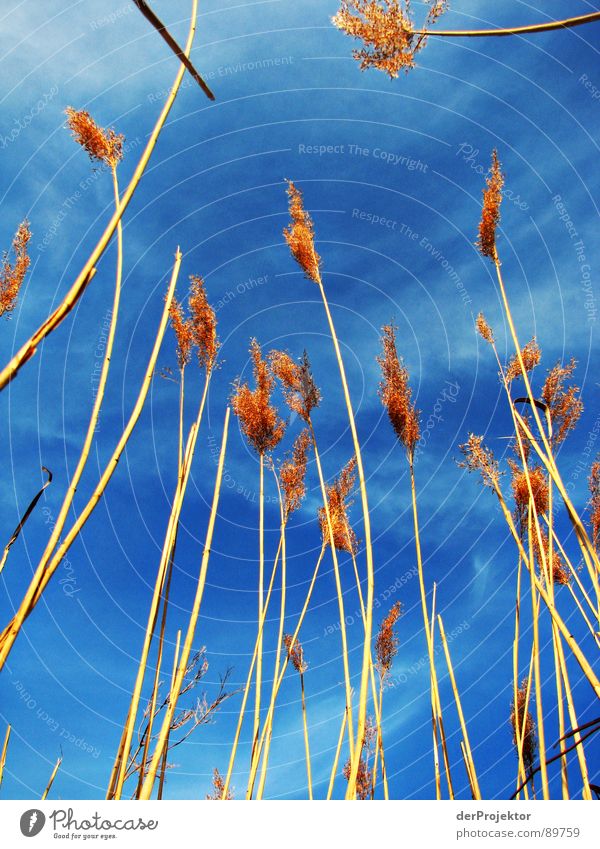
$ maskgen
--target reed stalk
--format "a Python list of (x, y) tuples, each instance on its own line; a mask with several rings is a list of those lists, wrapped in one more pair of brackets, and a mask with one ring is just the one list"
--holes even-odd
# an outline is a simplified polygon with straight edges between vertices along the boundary
[[(169, 747), (169, 732), (167, 736), (160, 768), (159, 779), (159, 784), (157, 794), (157, 800), (162, 800), (163, 796), (167, 767), (167, 762)], [(173, 690), (178, 663), (181, 640), (181, 630), (178, 630), (176, 640), (170, 686), (170, 692)]]
[(414, 30), (413, 35), (420, 35), (455, 38), (472, 37), (478, 38), (485, 37), (505, 37), (515, 35), (524, 35), (542, 33), (562, 29), (571, 28), (595, 22), (600, 21), (600, 11), (556, 21), (505, 28), (496, 28), (465, 30)]
[(190, 430), (184, 455), (183, 472), (178, 478), (166, 532), (160, 561), (150, 606), (143, 644), (126, 722), (124, 726), (122, 752), (120, 745), (118, 757), (119, 763), (114, 791), (108, 798), (120, 799), (125, 781), (127, 763), (135, 726), (143, 684), (145, 678), (149, 654), (155, 631), (161, 601), (165, 587), (165, 582), (174, 553), (181, 512), (188, 484), (199, 431), (210, 383), (211, 369), (206, 372), (204, 387), (196, 419)]
[(51, 789), (59, 769), (61, 765), (63, 760), (62, 753), (57, 760), (46, 787), (41, 797), (42, 801), (46, 800)]
[[(259, 626), (259, 630), (255, 642), (254, 650), (246, 680), (235, 733), (226, 776), (224, 782), (222, 800), (227, 800), (236, 756), (248, 698), (251, 687), (251, 683), (258, 652), (259, 638), (263, 631), (279, 561), (279, 557), (281, 552), (282, 541), (281, 539), (275, 560)], [(320, 559), (323, 555), (323, 548), (320, 557)]]
[(441, 615), (438, 615), (437, 620), (452, 687), (462, 732), (469, 780), (471, 787), (474, 800), (481, 800), (481, 794), (471, 748), (467, 729), (458, 688), (456, 682), (454, 671)]
[(175, 676), (152, 758), (140, 795), (141, 800), (150, 800), (158, 769), (164, 753), (164, 749), (188, 666), (199, 615), (206, 579), (219, 501), (227, 443), (230, 407), (226, 411), (217, 472), (205, 544), (197, 586), (187, 631)]
[(11, 732), (11, 727), (10, 723), (7, 727), (3, 744), (2, 749), (0, 753), (0, 787), (1, 787), (3, 779), (6, 762), (8, 748)]
[[(351, 768), (346, 796), (347, 800), (354, 798), (361, 751), (365, 734), (371, 653), (371, 645), (373, 614), (374, 582), (374, 571), (369, 508), (362, 454), (355, 421), (345, 369), (335, 328), (322, 280), (319, 276), (319, 288), (328, 322), (338, 364), (353, 442), (359, 480), (364, 525), (367, 574), (367, 593), (365, 634), (358, 706), (358, 716), (355, 743), (351, 747)], [(348, 727), (351, 728), (351, 717), (348, 716)]]
[(343, 716), (337, 743), (333, 766), (330, 778), (326, 800), (330, 800), (332, 795), (342, 746), (347, 723), (347, 711), (344, 710)]
[(253, 794), (254, 785), (259, 762), (265, 739), (271, 727), (276, 699), (283, 680), (289, 659), (289, 654), (293, 649), (308, 609), (325, 550), (325, 546), (323, 546), (313, 574), (299, 618), (288, 649), (288, 653), (283, 662), (280, 674), (274, 692), (275, 696), (272, 700), (260, 738), (254, 760), (251, 766), (246, 793), (246, 799), (251, 799)]
[[(279, 624), (273, 677), (272, 692), (278, 677), (284, 632), (286, 599), (287, 568), (286, 551), (286, 520), (282, 495), (278, 477), (273, 466), (273, 472), (278, 493), (278, 499), (280, 510), (281, 531), (280, 538), (281, 564), (281, 595)], [(257, 798), (262, 798), (266, 779), (266, 767), (273, 733), (269, 733), (263, 755), (263, 766), (261, 773)], [(259, 653), (262, 653), (262, 643), (263, 629), (259, 624), (260, 634), (260, 642)], [(258, 742), (258, 735), (255, 733), (253, 746)], [(262, 617), (262, 612), (259, 612), (259, 623)]]

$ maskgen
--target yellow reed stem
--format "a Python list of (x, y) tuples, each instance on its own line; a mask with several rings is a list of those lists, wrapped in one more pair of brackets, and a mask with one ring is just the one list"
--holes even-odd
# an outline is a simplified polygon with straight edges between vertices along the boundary
[(159, 732), (152, 759), (140, 795), (140, 799), (145, 800), (150, 799), (158, 768), (163, 756), (166, 740), (172, 724), (174, 714), (187, 670), (204, 590), (218, 506), (226, 451), (230, 410), (229, 406), (226, 412), (218, 466), (205, 544), (197, 587), (187, 630), (174, 682), (171, 688), (169, 701), (165, 709), (162, 725)]
[[(450, 801), (455, 799), (454, 795), (453, 784), (451, 777), (450, 759), (448, 754), (441, 702), (437, 678), (437, 674), (435, 674), (435, 678), (432, 683), (435, 700), (436, 713), (442, 747), (443, 759)], [(433, 588), (432, 608), (431, 617), (431, 637), (432, 653), (435, 654), (435, 632), (437, 584), (434, 581)]]
[(534, 34), (575, 27), (595, 22), (600, 20), (600, 11), (557, 21), (551, 21), (540, 24), (525, 25), (509, 28), (493, 28), (474, 30), (414, 30), (413, 35), (421, 35), (441, 37), (461, 38), (466, 37), (470, 38), (475, 37), (505, 37), (515, 35), (521, 35)]
[[(520, 683), (519, 676), (519, 652), (520, 630), (521, 588), (522, 564), (522, 558), (519, 556), (517, 575), (517, 582), (515, 612), (515, 632), (513, 644), (513, 702), (516, 708)], [(526, 778), (526, 774), (522, 756), (522, 751), (521, 730), (516, 720), (514, 730), (518, 756), (518, 775), (520, 780), (524, 781)], [(528, 799), (528, 790), (526, 784), (524, 790), (525, 799)]]
[(3, 780), (4, 771), (6, 762), (8, 748), (11, 732), (11, 725), (9, 724), (6, 730), (4, 741), (2, 749), (0, 753), (0, 788)]
[(253, 752), (257, 743), (260, 726), (260, 715), (262, 680), (263, 633), (260, 623), (262, 619), (262, 612), (264, 604), (264, 481), (264, 454), (260, 454), (259, 490), (259, 569), (258, 592), (258, 649), (256, 667), (256, 680), (253, 737)]
[(312, 777), (310, 752), (308, 728), (306, 706), (304, 680), (304, 674), (300, 671), (301, 693), (301, 697), (303, 721), (305, 751), (307, 771), (307, 776), (309, 800), (313, 801)]
[(347, 712), (345, 709), (344, 711), (334, 759), (334, 762), (330, 778), (327, 795), (327, 800), (330, 800), (332, 795), (333, 790), (343, 741), (347, 722)]
[(246, 799), (251, 799), (252, 797), (257, 770), (265, 739), (271, 728), (276, 699), (283, 680), (291, 652), (292, 652), (308, 609), (318, 574), (325, 550), (325, 544), (323, 546), (307, 592), (306, 598), (288, 648), (288, 653), (284, 659), (281, 670), (274, 693), (274, 697), (271, 701), (266, 719), (261, 735), (253, 763), (251, 765), (246, 794)]
[[(106, 249), (141, 179), (179, 90), (185, 71), (185, 65), (181, 64), (159, 117), (149, 137), (148, 141), (128, 186), (123, 194), (111, 219), (74, 283), (62, 302), (14, 356), (0, 373), (0, 391), (17, 375), (20, 369), (35, 353), (40, 343), (54, 330), (58, 327), (74, 307), (94, 276), (98, 262)], [(189, 32), (184, 52), (189, 57), (195, 34), (198, 0), (192, 0), (192, 8)]]
[[(351, 768), (346, 798), (350, 799), (355, 797), (356, 782), (365, 731), (369, 683), (374, 589), (374, 572), (369, 507), (362, 456), (345, 370), (337, 335), (322, 281), (319, 278), (319, 287), (333, 342), (339, 369), (353, 442), (360, 487), (364, 526), (367, 573), (367, 594), (365, 635), (359, 696), (358, 719), (356, 734), (356, 745), (351, 745)], [(348, 727), (351, 728), (351, 717), (348, 716)]]
[[(326, 519), (330, 547), (333, 563), (340, 619), (340, 630), (342, 645), (342, 657), (344, 673), (345, 690), (350, 753), (351, 762), (354, 758), (354, 748), (352, 692), (345, 620), (345, 613), (338, 560), (332, 521), (322, 467), (315, 434), (311, 421), (309, 419), (309, 425), (312, 441)], [(362, 749), (362, 742), (359, 747)]]
[(539, 634), (539, 620), (536, 587), (533, 577), (535, 573), (535, 566), (533, 550), (532, 527), (532, 507), (531, 502), (528, 511), (528, 535), (530, 555), (529, 560), (529, 569), (531, 581), (532, 614), (533, 624), (533, 643), (534, 675), (539, 747), (540, 771), (541, 775), (543, 798), (547, 801), (550, 797), (549, 792), (546, 759), (544, 720), (542, 701), (542, 687), (540, 663)]
[(479, 786), (467, 729), (458, 688), (456, 682), (454, 671), (441, 615), (438, 615), (437, 619), (450, 678), (462, 732), (465, 751), (468, 764), (468, 773), (474, 799), (479, 800), (482, 798)]
[[(273, 688), (278, 677), (284, 631), (286, 596), (286, 538), (285, 534), (286, 520), (284, 513), (283, 501), (278, 477), (273, 466), (273, 472), (277, 488), (280, 511), (281, 531), (280, 543), (282, 570), (280, 616), (272, 686), (271, 697), (273, 697)], [(269, 733), (264, 749), (262, 766), (257, 798), (261, 799), (263, 795), (267, 772), (268, 757), (273, 733)], [(262, 629), (259, 618), (259, 626), (262, 640)]]
[(196, 419), (190, 430), (183, 459), (182, 473), (178, 474), (177, 483), (165, 536), (158, 570), (153, 591), (143, 643), (128, 714), (124, 729), (124, 741), (122, 753), (119, 749), (119, 763), (114, 793), (111, 798), (120, 799), (126, 776), (126, 768), (148, 662), (149, 654), (155, 631), (159, 609), (167, 575), (173, 556), (181, 512), (191, 472), (191, 468), (211, 377), (211, 370), (207, 369), (204, 387)]
[[(282, 540), (280, 537), (280, 542), (274, 563), (269, 586), (264, 605), (262, 617), (259, 623), (259, 632), (256, 639), (252, 658), (243, 692), (242, 702), (240, 708), (237, 725), (229, 761), (227, 773), (224, 782), (224, 787), (221, 799), (226, 800), (228, 796), (228, 792), (240, 738), (245, 712), (258, 651), (259, 636), (264, 628), (272, 591), (277, 570), (282, 544)], [(320, 560), (322, 557), (325, 549), (321, 549)]]
[[(170, 731), (167, 735), (162, 759), (160, 768), (159, 779), (159, 785), (157, 793), (157, 800), (162, 800), (163, 796), (167, 765), (167, 761), (169, 749), (169, 737)], [(173, 690), (178, 663), (181, 639), (181, 630), (178, 630), (176, 640), (173, 663), (170, 687), (170, 692)]]
[(62, 753), (58, 758), (48, 782), (46, 787), (41, 797), (41, 801), (46, 800), (51, 789), (57, 774), (62, 762), (63, 758)]

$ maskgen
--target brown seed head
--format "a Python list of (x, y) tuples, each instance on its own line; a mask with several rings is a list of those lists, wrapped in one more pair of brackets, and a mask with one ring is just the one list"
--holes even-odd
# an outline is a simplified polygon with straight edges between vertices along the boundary
[(382, 622), (375, 643), (375, 649), (377, 660), (377, 668), (382, 679), (388, 674), (391, 668), (393, 660), (397, 653), (399, 644), (399, 640), (394, 630), (396, 623), (402, 612), (402, 608), (401, 604), (398, 600), (392, 607), (387, 615)]
[(285, 634), (283, 638), (284, 644), (290, 661), (296, 670), (301, 675), (305, 673), (308, 667), (304, 660), (303, 649), (299, 641), (297, 640), (292, 644), (293, 636), (289, 634)]
[(588, 482), (591, 494), (590, 507), (591, 514), (590, 519), (593, 544), (597, 550), (600, 539), (600, 460), (596, 460), (592, 465)]
[(583, 411), (583, 404), (579, 396), (580, 391), (578, 386), (571, 386), (565, 389), (564, 385), (566, 380), (571, 378), (576, 366), (576, 361), (572, 359), (565, 367), (558, 363), (549, 371), (542, 390), (542, 398), (549, 410), (553, 428), (553, 434), (552, 441), (555, 446), (563, 442), (570, 431), (574, 429)]
[[(358, 767), (356, 781), (356, 793), (358, 800), (367, 800), (370, 798), (372, 786), (372, 773), (364, 757), (361, 757)], [(351, 774), (351, 760), (349, 759), (344, 766), (343, 773), (344, 777), (349, 781)]]
[(319, 405), (321, 398), (321, 394), (314, 381), (307, 352), (304, 352), (301, 362), (297, 364), (285, 351), (271, 351), (269, 357), (271, 368), (274, 374), (281, 382), (285, 400), (291, 410), (297, 413), (302, 419), (308, 423), (313, 409)]
[[(534, 338), (521, 349), (521, 357), (525, 371), (529, 373), (538, 365), (541, 359), (541, 351), (535, 338)], [(505, 374), (506, 379), (509, 384), (513, 380), (523, 375), (518, 355), (514, 355), (509, 362)]]
[(465, 457), (465, 460), (459, 463), (459, 467), (467, 469), (470, 472), (479, 471), (482, 477), (483, 484), (495, 490), (499, 488), (501, 471), (492, 451), (485, 446), (483, 442), (483, 436), (478, 436), (470, 433), (467, 443), (460, 445), (460, 449)]
[[(213, 787), (213, 792), (206, 795), (206, 800), (222, 800), (225, 783), (218, 769), (216, 767), (213, 772), (213, 777), (212, 781)], [(231, 800), (234, 798), (230, 788), (226, 795), (226, 800)]]
[[(545, 574), (544, 563), (548, 564), (550, 561), (550, 553), (548, 536), (544, 528), (540, 527), (539, 532), (539, 540), (536, 528), (532, 532), (532, 542), (533, 554), (541, 574)], [(551, 570), (553, 582), (560, 585), (567, 585), (570, 581), (570, 572), (559, 553), (553, 545), (551, 563)]]
[(483, 191), (483, 202), (482, 215), (479, 226), (479, 233), (477, 245), (482, 255), (495, 261), (497, 257), (496, 244), (496, 232), (500, 219), (500, 211), (504, 181), (504, 176), (501, 171), (497, 152), (495, 149), (492, 153), (492, 163), (490, 173), (486, 179), (486, 187)]
[(412, 402), (412, 391), (409, 385), (409, 378), (408, 371), (400, 360), (397, 353), (395, 337), (396, 328), (392, 325), (387, 325), (382, 328), (383, 332), (382, 342), (383, 352), (377, 359), (382, 371), (382, 380), (379, 387), (379, 394), (383, 404), (387, 410), (390, 421), (398, 438), (404, 446), (410, 461), (414, 459), (414, 452), (420, 436), (419, 413)]
[(483, 314), (481, 311), (477, 317), (476, 324), (477, 329), (482, 338), (490, 344), (494, 344), (494, 337), (493, 332), (491, 328), (487, 322)]
[(190, 318), (194, 345), (196, 346), (198, 359), (202, 367), (209, 371), (213, 368), (219, 348), (216, 328), (217, 324), (215, 311), (207, 300), (205, 285), (201, 277), (190, 276), (191, 284), (189, 302)]
[(190, 361), (193, 342), (191, 321), (185, 318), (182, 306), (174, 297), (169, 310), (169, 315), (176, 338), (177, 342), (177, 360), (181, 371)]
[(305, 428), (296, 439), (293, 446), (291, 457), (282, 463), (279, 474), (284, 495), (284, 515), (286, 520), (291, 513), (298, 509), (306, 493), (305, 479), (307, 466), (308, 452), (312, 443), (308, 429)]
[(415, 56), (426, 44), (426, 31), (440, 16), (447, 8), (448, 0), (431, 0), (422, 31), (417, 35), (413, 21), (410, 0), (342, 0), (341, 6), (337, 14), (332, 18), (332, 22), (336, 27), (355, 39), (362, 41), (364, 47), (353, 50), (353, 56), (360, 64), (361, 70), (374, 67), (388, 74), (390, 78), (396, 78), (401, 70), (408, 72), (415, 64)]
[[(347, 498), (353, 489), (355, 482), (355, 473), (356, 461), (353, 457), (347, 464), (333, 484), (326, 487), (327, 498), (332, 529), (334, 546), (338, 550), (353, 554), (358, 550), (358, 540), (349, 522), (348, 515), (348, 509), (352, 502)], [(330, 538), (325, 507), (321, 507), (318, 514), (324, 544), (330, 544)]]
[(302, 193), (292, 182), (288, 181), (289, 210), (291, 218), (291, 224), (282, 232), (294, 258), (303, 270), (306, 277), (316, 283), (321, 285), (320, 265), (321, 261), (314, 244), (314, 225), (308, 212), (304, 209)]
[(541, 515), (547, 512), (549, 503), (549, 497), (548, 480), (541, 466), (528, 469), (527, 473), (517, 464), (513, 460), (508, 460), (512, 475), (511, 483), (515, 505), (515, 512), (523, 530), (526, 526), (527, 517), (530, 500), (529, 484), (527, 478), (528, 474), (533, 498), (534, 508), (537, 514)]
[(252, 391), (246, 383), (242, 384), (237, 380), (231, 399), (233, 411), (238, 416), (244, 435), (260, 456), (272, 451), (279, 443), (284, 434), (285, 425), (278, 415), (278, 411), (270, 402), (275, 381), (267, 361), (262, 359), (260, 347), (256, 339), (251, 339), (250, 352), (253, 363), (253, 370), (256, 387)]
[(517, 746), (517, 728), (522, 739), (522, 752), (524, 765), (527, 770), (531, 770), (534, 764), (538, 746), (537, 741), (536, 728), (532, 713), (529, 710), (525, 715), (525, 707), (527, 700), (527, 678), (521, 684), (517, 692), (516, 705), (514, 698), (511, 705), (510, 724), (513, 730), (513, 744)]
[(12, 242), (12, 248), (14, 255), (14, 262), (10, 263), (8, 252), (3, 254), (0, 276), (0, 317), (5, 315), (9, 318), (15, 307), (19, 292), (30, 265), (30, 258), (28, 254), (28, 244), (31, 238), (31, 233), (28, 220), (24, 220), (19, 226)]
[(111, 129), (104, 129), (98, 126), (86, 110), (78, 110), (68, 107), (66, 110), (68, 127), (72, 132), (75, 139), (86, 151), (92, 161), (96, 160), (102, 162), (113, 169), (123, 157), (123, 146), (124, 136), (116, 133)]

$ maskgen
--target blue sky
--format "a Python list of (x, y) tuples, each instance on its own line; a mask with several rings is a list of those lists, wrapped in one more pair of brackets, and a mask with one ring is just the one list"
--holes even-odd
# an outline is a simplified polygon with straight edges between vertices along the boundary
[[(507, 176), (499, 249), (521, 340), (538, 336), (546, 367), (574, 355), (585, 408), (580, 426), (561, 451), (561, 470), (578, 507), (585, 507), (587, 471), (597, 449), (599, 359), (595, 342), (598, 302), (598, 131), (600, 111), (600, 26), (529, 38), (461, 41), (432, 38), (411, 75), (392, 81), (378, 72), (361, 73), (351, 57), (352, 43), (328, 23), (337, 6), (329, 0), (214, 2), (202, 3), (193, 58), (216, 92), (214, 105), (187, 79), (125, 220), (125, 285), (107, 398), (77, 508), (84, 504), (131, 409), (150, 349), (175, 249), (183, 248), (181, 293), (189, 274), (202, 274), (218, 314), (223, 363), (213, 381), (183, 518), (168, 644), (187, 620), (200, 558), (215, 470), (210, 447), (219, 438), (232, 380), (248, 370), (248, 339), (299, 354), (307, 347), (324, 398), (314, 420), (327, 477), (333, 477), (352, 453), (332, 347), (317, 289), (294, 266), (280, 233), (287, 220), (284, 178), (295, 179), (313, 216), (328, 292), (348, 372), (366, 466), (375, 543), (377, 624), (396, 598), (404, 604), (393, 684), (384, 697), (384, 730), (391, 794), (396, 798), (431, 798), (435, 793), (430, 745), (428, 680), (414, 554), (406, 463), (377, 398), (379, 328), (393, 317), (428, 439), (416, 466), (427, 584), (436, 582), (484, 796), (504, 798), (514, 790), (515, 759), (508, 725), (516, 556), (492, 497), (453, 462), (469, 431), (485, 433), (497, 454), (506, 450), (509, 421), (491, 353), (474, 333), (474, 317), (483, 309), (505, 352), (511, 353), (492, 268), (474, 249), (483, 177), (496, 146)], [(159, 379), (105, 497), (25, 628), (0, 679), (0, 716), (14, 726), (2, 795), (8, 799), (41, 794), (62, 744), (64, 761), (52, 794), (62, 798), (103, 798), (127, 705), (176, 476), (177, 388)], [(129, 150), (119, 170), (125, 186), (176, 70), (176, 61), (129, 1), (40, 3), (10, 0), (0, 15), (0, 50), (3, 85), (0, 115), (0, 244), (7, 247), (21, 218), (32, 221), (32, 270), (12, 320), (0, 327), (0, 358), (4, 363), (63, 297), (110, 213), (112, 189), (108, 174), (95, 174), (64, 128), (64, 107), (82, 108), (125, 134)], [(0, 397), (0, 533), (7, 539), (41, 478), (40, 465), (51, 467), (55, 480), (15, 546), (1, 581), (4, 621), (23, 594), (75, 464), (91, 406), (94, 356), (111, 305), (115, 254), (111, 247), (77, 309)], [(233, 421), (223, 492), (196, 645), (208, 649), (207, 694), (231, 665), (233, 686), (244, 681), (255, 634), (259, 468)], [(337, 599), (329, 559), (301, 636), (310, 669), (306, 682), (316, 793), (324, 793), (343, 709)], [(226, 768), (238, 706), (239, 695), (225, 705), (214, 725), (199, 730), (174, 755), (168, 797), (199, 798), (208, 791), (213, 767)], [(298, 681), (291, 673), (280, 694), (267, 791), (270, 797), (300, 798), (306, 791)], [(314, 516), (320, 501), (314, 464), (309, 466), (309, 497), (289, 528), (289, 630), (299, 611), (321, 542)], [(442, 25), (461, 27), (525, 23), (593, 11), (590, 2), (491, 3), (456, 1)], [(358, 686), (362, 629), (350, 563), (342, 569), (354, 686)], [(468, 794), (447, 677), (441, 685), (459, 794)], [(179, 38), (185, 38), (190, 3), (156, 0), (153, 7)], [(581, 722), (597, 714), (592, 692), (573, 664), (571, 671)], [(590, 290), (556, 203), (558, 194), (582, 242), (593, 285)], [(266, 554), (272, 558), (277, 545), (278, 511), (268, 491)], [(244, 795), (250, 727), (246, 727), (233, 785)], [(545, 693), (553, 705), (548, 622), (543, 623)], [(276, 594), (266, 642), (266, 678), (274, 660)], [(599, 782), (599, 743), (589, 745), (590, 779)], [(174, 341), (169, 331), (159, 366), (174, 366)], [(591, 649), (566, 598), (564, 612), (585, 648)], [(190, 417), (201, 387), (200, 374), (189, 379)], [(548, 709), (547, 740), (556, 740), (556, 712)], [(289, 448), (299, 426), (292, 421), (281, 450)], [(363, 538), (358, 502), (351, 511), (357, 532)]]

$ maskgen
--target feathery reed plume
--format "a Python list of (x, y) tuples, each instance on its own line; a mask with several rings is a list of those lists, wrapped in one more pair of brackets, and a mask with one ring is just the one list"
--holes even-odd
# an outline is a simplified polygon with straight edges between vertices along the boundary
[(31, 233), (28, 220), (24, 220), (19, 226), (12, 242), (12, 250), (14, 254), (14, 262), (9, 262), (9, 253), (4, 251), (0, 273), (0, 317), (5, 315), (9, 318), (15, 307), (19, 293), (30, 264), (30, 258), (28, 252), (28, 245), (31, 238)]
[(598, 544), (600, 540), (600, 460), (596, 459), (591, 468), (588, 482), (589, 488), (591, 494), (590, 505), (591, 514), (590, 519), (592, 535), (592, 541), (595, 548), (598, 548)]
[(500, 164), (496, 149), (492, 153), (492, 162), (490, 174), (486, 179), (486, 187), (483, 191), (483, 201), (482, 216), (480, 222), (478, 239), (476, 244), (482, 255), (495, 261), (497, 257), (496, 244), (496, 231), (500, 221), (500, 210), (502, 199), (502, 191), (504, 183), (504, 176), (501, 171)]
[(86, 110), (76, 110), (70, 107), (65, 110), (67, 117), (67, 124), (77, 143), (85, 149), (91, 160), (101, 162), (113, 169), (123, 157), (123, 148), (124, 136), (115, 132), (112, 128), (104, 129), (98, 125)]
[(219, 347), (217, 335), (217, 324), (215, 311), (212, 306), (208, 303), (204, 281), (200, 276), (191, 275), (191, 289), (189, 299), (189, 304), (192, 338), (197, 350), (197, 354), (200, 365), (208, 371), (212, 369), (215, 363)]
[(379, 387), (379, 394), (383, 404), (387, 410), (390, 421), (397, 436), (404, 446), (411, 464), (414, 459), (414, 452), (420, 437), (419, 412), (413, 404), (408, 372), (398, 356), (396, 345), (396, 327), (390, 324), (383, 327), (383, 335), (382, 340), (383, 354), (376, 359), (381, 368), (383, 378)]
[(300, 674), (304, 674), (308, 667), (304, 660), (303, 649), (301, 643), (297, 640), (294, 642), (291, 634), (285, 634), (283, 640), (289, 660), (295, 669)]
[(280, 380), (285, 400), (291, 410), (299, 415), (308, 424), (313, 408), (317, 408), (321, 400), (321, 394), (314, 381), (307, 352), (304, 352), (300, 363), (296, 363), (287, 352), (275, 350), (270, 353), (269, 358), (273, 374)]
[(429, 6), (422, 30), (417, 34), (412, 18), (412, 13), (410, 0), (343, 0), (338, 12), (332, 19), (333, 24), (348, 35), (363, 42), (363, 48), (353, 50), (353, 56), (360, 64), (361, 71), (372, 66), (388, 74), (390, 78), (397, 78), (401, 70), (408, 72), (415, 64), (415, 55), (425, 46), (427, 38), (427, 29), (447, 10), (448, 0), (428, 0)]
[[(356, 795), (358, 800), (367, 800), (371, 797), (372, 783), (372, 774), (366, 759), (363, 755), (361, 757), (358, 764), (358, 769), (356, 775)], [(349, 759), (344, 766), (343, 771), (344, 776), (349, 782), (351, 775), (351, 761)]]
[[(539, 539), (537, 534), (532, 534), (532, 546), (535, 559), (537, 561), (540, 571), (543, 572), (543, 566), (544, 560), (548, 561), (549, 543), (548, 535), (545, 530), (541, 527), (539, 530)], [(555, 584), (567, 586), (570, 581), (570, 574), (559, 552), (552, 550), (552, 579)]]
[(376, 638), (375, 647), (375, 651), (377, 659), (376, 665), (382, 681), (390, 672), (393, 660), (398, 651), (399, 640), (394, 630), (396, 624), (402, 612), (402, 607), (401, 602), (397, 601), (391, 608), (388, 614), (383, 620)]
[(306, 486), (305, 482), (308, 454), (312, 443), (309, 430), (305, 428), (296, 439), (292, 448), (291, 457), (283, 462), (280, 468), (279, 475), (284, 496), (283, 513), (286, 521), (290, 514), (298, 509), (306, 493)]
[(571, 378), (576, 367), (576, 361), (573, 357), (568, 364), (564, 366), (559, 363), (549, 370), (541, 394), (543, 400), (547, 406), (553, 427), (552, 444), (556, 446), (562, 443), (570, 431), (574, 429), (583, 411), (583, 404), (579, 396), (579, 387), (575, 386), (564, 388), (565, 381)]
[(247, 383), (236, 381), (231, 399), (232, 409), (239, 420), (243, 431), (248, 441), (260, 456), (272, 451), (279, 443), (283, 436), (285, 428), (284, 422), (279, 418), (277, 409), (270, 403), (275, 381), (267, 361), (262, 358), (260, 347), (256, 339), (251, 339), (250, 352), (253, 363), (253, 370), (256, 387), (252, 391)]
[(509, 459), (508, 464), (512, 472), (511, 484), (515, 506), (515, 514), (523, 532), (526, 528), (527, 513), (530, 502), (530, 486), (535, 511), (539, 515), (546, 513), (549, 505), (549, 490), (548, 479), (541, 466), (536, 466), (525, 471), (518, 466), (513, 460)]
[[(348, 515), (348, 510), (353, 501), (348, 498), (354, 487), (356, 477), (355, 473), (356, 461), (353, 457), (342, 470), (334, 483), (326, 487), (327, 499), (329, 512), (333, 534), (334, 545), (337, 550), (355, 554), (358, 549), (359, 542), (349, 522)], [(325, 507), (320, 507), (318, 514), (324, 545), (330, 545), (330, 536)]]
[(232, 790), (228, 788), (225, 791), (225, 782), (217, 767), (213, 771), (212, 785), (213, 791), (205, 796), (207, 800), (231, 800), (234, 798)]
[(304, 272), (307, 278), (320, 285), (321, 281), (320, 267), (321, 259), (315, 249), (314, 240), (314, 225), (309, 213), (304, 209), (302, 192), (298, 189), (292, 181), (288, 181), (289, 210), (292, 221), (288, 227), (284, 229), (283, 234), (293, 256)]
[(188, 306), (189, 316), (185, 315), (182, 305), (176, 299), (172, 302), (169, 314), (172, 326), (176, 336), (178, 365), (181, 371), (189, 362), (195, 347), (200, 366), (210, 372), (215, 363), (219, 347), (217, 332), (216, 314), (212, 306), (208, 303), (204, 281), (201, 277), (192, 275), (190, 293), (188, 300)]
[(494, 345), (495, 339), (491, 328), (484, 316), (483, 313), (480, 312), (477, 317), (476, 322), (476, 326), (477, 330), (483, 339), (489, 343), (489, 344)]
[(523, 377), (523, 367), (528, 374), (539, 365), (541, 358), (541, 351), (535, 338), (534, 338), (522, 348), (519, 355), (514, 355), (509, 362), (506, 368), (505, 377), (507, 383), (511, 383), (514, 379)]
[[(513, 744), (517, 745), (518, 736), (522, 738), (522, 757), (525, 768), (528, 772), (532, 770), (538, 748), (535, 722), (532, 713), (528, 710), (525, 714), (527, 699), (528, 682), (525, 678), (517, 691), (516, 704), (514, 698), (511, 705), (510, 724), (513, 730)], [(519, 732), (517, 737), (517, 728)]]
[(191, 357), (193, 342), (191, 322), (189, 318), (185, 319), (183, 308), (180, 302), (174, 298), (169, 309), (169, 317), (176, 337), (177, 345), (177, 362), (181, 372), (190, 361)]
[(483, 436), (478, 436), (474, 434), (470, 434), (467, 442), (459, 446), (465, 458), (465, 460), (458, 463), (459, 467), (467, 469), (470, 472), (478, 471), (481, 473), (483, 484), (495, 490), (499, 487), (500, 478), (502, 474), (497, 460), (496, 460), (492, 451), (483, 444)]

